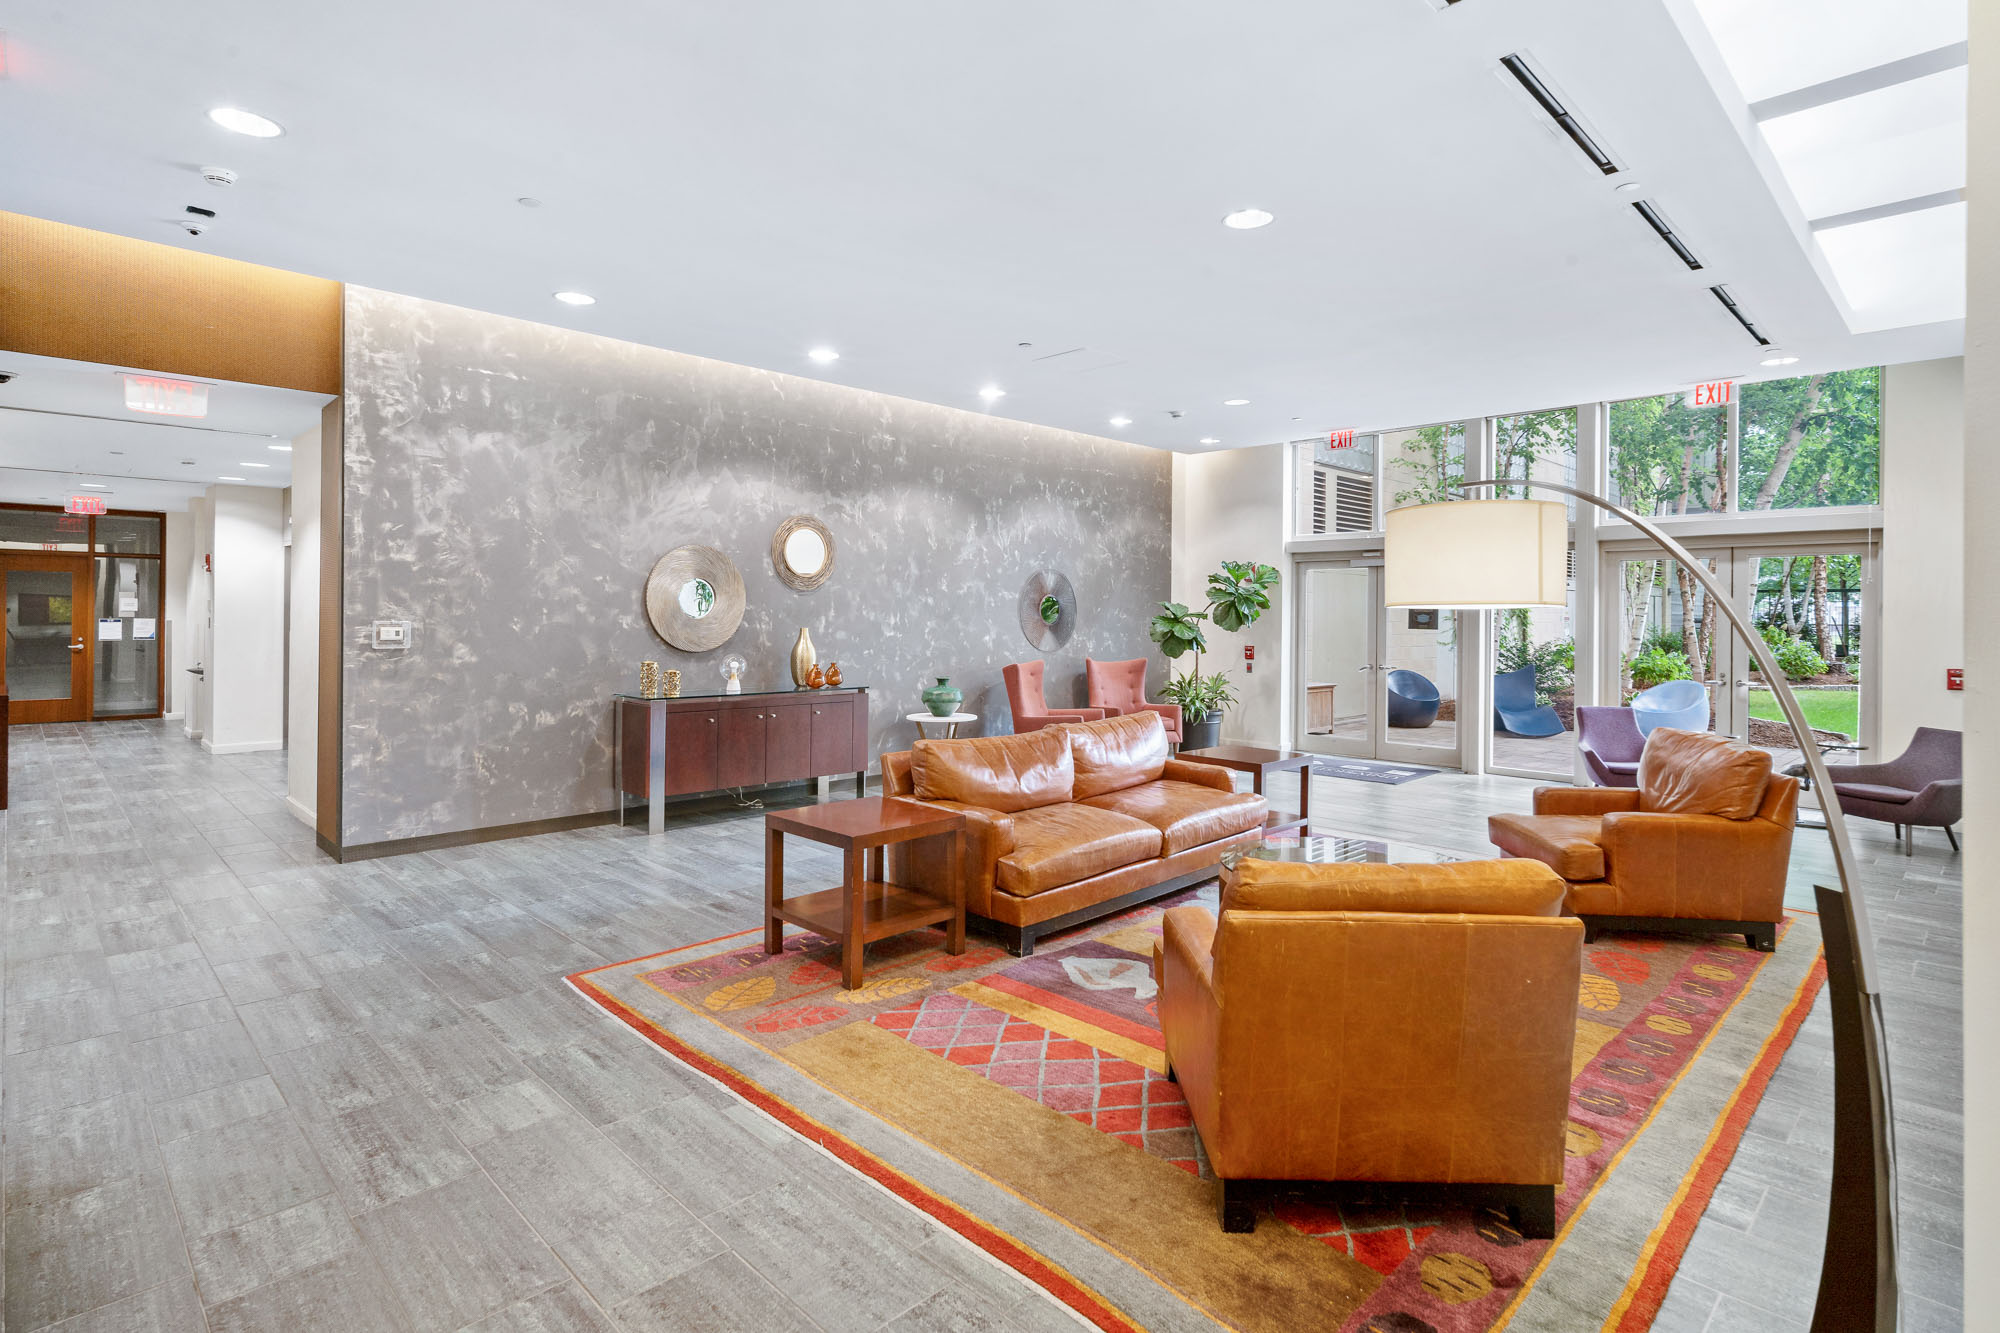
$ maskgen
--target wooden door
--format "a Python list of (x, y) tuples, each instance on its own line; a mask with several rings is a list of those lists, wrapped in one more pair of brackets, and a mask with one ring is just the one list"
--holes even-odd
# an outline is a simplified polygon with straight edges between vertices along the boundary
[(665, 731), (665, 795), (678, 795), (715, 790), (718, 786), (717, 774), (719, 718), (715, 710), (673, 711), (668, 712)]
[(812, 776), (826, 776), (854, 772), (858, 766), (853, 762), (853, 703), (856, 696), (844, 695), (813, 702), (810, 733)]
[(812, 707), (802, 702), (781, 704), (768, 709), (765, 736), (765, 781), (773, 783), (801, 781), (813, 776), (811, 736)]
[(15, 724), (86, 721), (92, 716), (91, 689), (94, 627), (90, 557), (32, 553), (0, 554), (0, 585), (4, 585), (5, 635), (4, 667), (0, 667), (0, 692), (10, 695), (9, 721)]
[(760, 706), (718, 709), (719, 717), (716, 786), (730, 788), (759, 785), (766, 781), (766, 710)]

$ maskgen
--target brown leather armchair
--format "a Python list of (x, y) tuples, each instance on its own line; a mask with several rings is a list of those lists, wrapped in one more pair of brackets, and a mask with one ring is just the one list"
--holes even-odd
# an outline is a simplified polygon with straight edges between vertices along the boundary
[(1282, 863), (1246, 858), (1223, 873), (1219, 920), (1197, 906), (1171, 908), (1155, 956), (1160, 1021), (1173, 1077), (1181, 1084), (1212, 1168), (1222, 1183), (1222, 1229), (1253, 1231), (1264, 1197), (1304, 1182), (1336, 1182), (1320, 1190), (1431, 1200), (1443, 1196), (1507, 1209), (1522, 1235), (1552, 1237), (1556, 1194), (1561, 1186), (1583, 938), (1582, 924), (1562, 913), (1564, 882), (1545, 867), (1517, 860), (1418, 865)]
[(1506, 814), (1489, 817), (1489, 838), (1508, 856), (1540, 860), (1568, 882), (1567, 909), (1584, 920), (1588, 940), (1604, 929), (1743, 934), (1753, 949), (1773, 951), (1783, 903), (1797, 807), (1798, 782), (1771, 774), (1770, 755), (1711, 734), (1658, 728), (1648, 736), (1636, 789), (1546, 787), (1535, 790), (1533, 815)]

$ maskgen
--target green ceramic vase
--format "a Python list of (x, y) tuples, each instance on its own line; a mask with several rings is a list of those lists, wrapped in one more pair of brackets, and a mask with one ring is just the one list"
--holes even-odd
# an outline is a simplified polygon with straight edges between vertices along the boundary
[(945, 717), (957, 712), (963, 697), (963, 691), (950, 685), (949, 678), (940, 676), (934, 686), (924, 688), (921, 692), (922, 702), (933, 716)]

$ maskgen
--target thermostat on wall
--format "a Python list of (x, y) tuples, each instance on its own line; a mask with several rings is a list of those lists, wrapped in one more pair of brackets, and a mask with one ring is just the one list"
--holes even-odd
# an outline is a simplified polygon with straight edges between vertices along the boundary
[(407, 621), (378, 621), (373, 622), (372, 629), (371, 647), (380, 651), (406, 651), (410, 644), (411, 632), (411, 623)]

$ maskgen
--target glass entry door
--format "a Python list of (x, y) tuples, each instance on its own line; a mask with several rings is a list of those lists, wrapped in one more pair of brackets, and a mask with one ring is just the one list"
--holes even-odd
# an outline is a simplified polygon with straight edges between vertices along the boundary
[(82, 722), (90, 717), (91, 619), (90, 561), (86, 556), (0, 554), (0, 586), (4, 586), (6, 641), (0, 687), (10, 697), (9, 720), (14, 723)]
[(1297, 564), (1299, 696), (1295, 701), (1296, 748), (1329, 755), (1456, 767), (1459, 761), (1455, 699), (1458, 676), (1453, 613), (1384, 608), (1380, 561), (1301, 561)]

